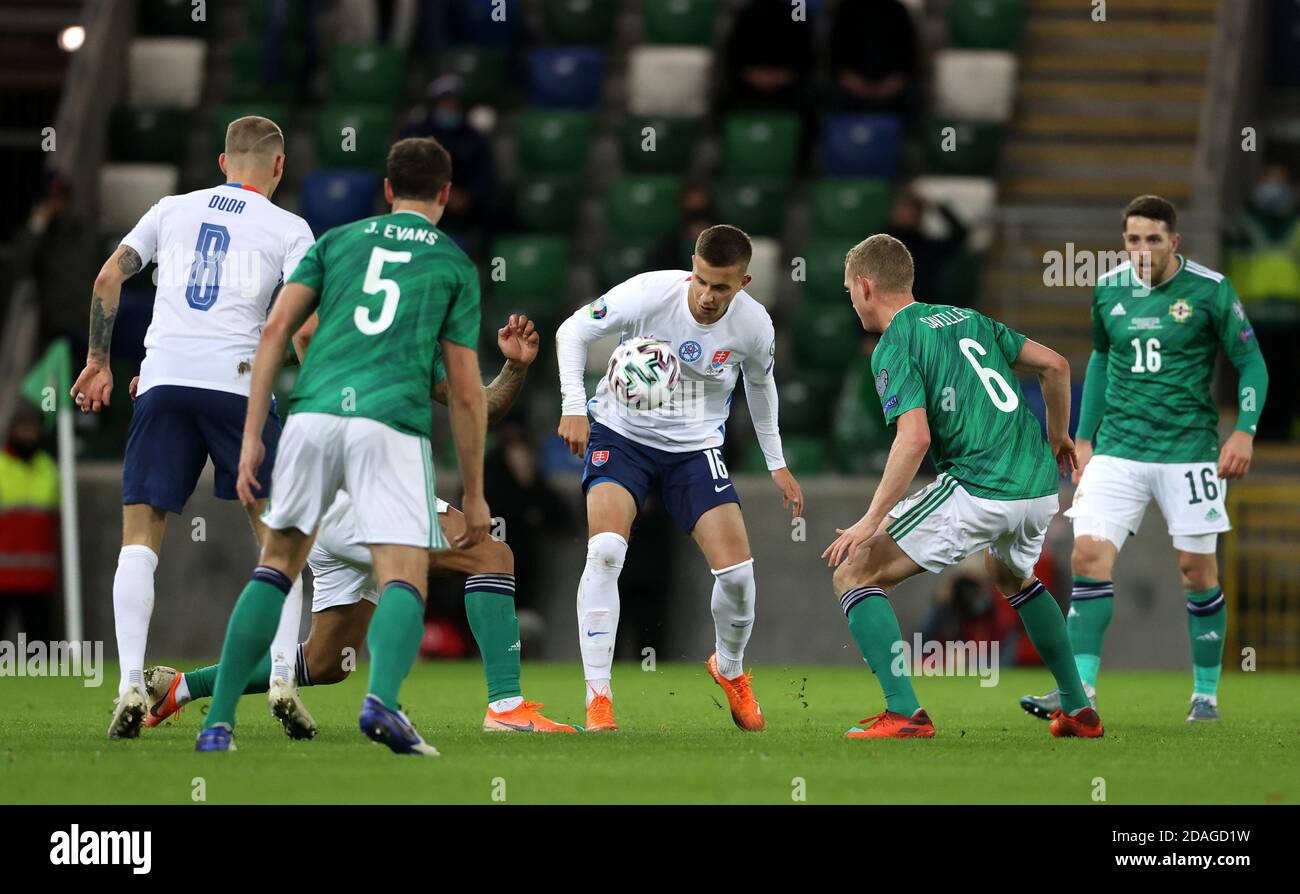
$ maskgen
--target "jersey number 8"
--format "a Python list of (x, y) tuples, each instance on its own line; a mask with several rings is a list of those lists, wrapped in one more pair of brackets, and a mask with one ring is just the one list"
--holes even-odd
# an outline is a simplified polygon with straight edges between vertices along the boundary
[(378, 247), (373, 247), (362, 288), (367, 295), (383, 294), (384, 298), (377, 320), (372, 317), (370, 308), (358, 305), (354, 311), (354, 321), (358, 329), (366, 335), (377, 335), (388, 329), (394, 321), (398, 302), (400, 298), (400, 288), (396, 280), (381, 278), (382, 269), (385, 263), (406, 264), (413, 258), (410, 251), (400, 252), (391, 251)]
[(1002, 412), (1013, 412), (1019, 405), (1019, 398), (1004, 378), (995, 370), (982, 366), (976, 356), (987, 356), (987, 350), (972, 338), (962, 338), (959, 342), (959, 348), (974, 369), (995, 407)]

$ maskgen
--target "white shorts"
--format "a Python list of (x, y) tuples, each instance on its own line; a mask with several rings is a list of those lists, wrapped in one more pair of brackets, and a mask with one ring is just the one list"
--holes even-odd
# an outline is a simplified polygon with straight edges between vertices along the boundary
[[(358, 539), (351, 499), (347, 493), (340, 493), (322, 521), (308, 559), (314, 580), (312, 603), (312, 613), (336, 606), (356, 604), (362, 599), (377, 604), (379, 596), (373, 573), (373, 562), (369, 549)], [(450, 504), (436, 498), (436, 511), (440, 516), (448, 511)], [(446, 542), (439, 525), (438, 536), (440, 544), (434, 548), (445, 548)]]
[(972, 496), (956, 479), (942, 473), (930, 486), (896, 504), (888, 515), (893, 520), (886, 530), (906, 555), (927, 571), (937, 573), (984, 549), (989, 549), (995, 558), (1023, 579), (1031, 578), (1041, 553), (1047, 530), (1059, 507), (1058, 495), (1053, 494), (1030, 499), (996, 500)]
[(433, 548), (440, 545), (441, 535), (435, 516), (434, 475), (429, 439), (398, 431), (370, 418), (314, 413), (291, 414), (282, 433), (272, 479), (269, 504), (261, 520), (274, 531), (295, 528), (307, 534), (315, 532), (340, 490), (351, 494), (356, 538), (362, 544), (389, 544)]
[(1101, 455), (1092, 458), (1084, 469), (1072, 506), (1064, 515), (1073, 520), (1075, 536), (1094, 536), (1110, 541), (1119, 549), (1130, 534), (1136, 533), (1152, 498), (1159, 506), (1177, 550), (1202, 554), (1215, 552), (1218, 534), (1231, 528), (1225, 505), (1226, 482), (1218, 477), (1215, 462), (1185, 463), (1153, 463)]

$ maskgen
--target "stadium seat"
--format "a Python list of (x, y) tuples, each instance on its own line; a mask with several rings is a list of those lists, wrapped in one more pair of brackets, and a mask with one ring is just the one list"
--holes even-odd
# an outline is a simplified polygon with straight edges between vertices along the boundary
[(515, 195), (515, 213), (518, 220), (525, 229), (532, 231), (563, 233), (572, 230), (577, 221), (581, 204), (583, 183), (579, 177), (572, 175), (543, 174), (522, 178), (516, 186)]
[(262, 47), (260, 42), (252, 37), (236, 43), (231, 50), (230, 67), (233, 77), (229, 97), (238, 100), (273, 99), (279, 101), (289, 101), (294, 98), (306, 56), (304, 48), (298, 43), (285, 41), (274, 58), (275, 67), (268, 83), (262, 81)]
[(890, 184), (885, 180), (855, 179), (820, 181), (813, 185), (811, 201), (813, 234), (818, 237), (838, 237), (855, 240), (863, 238), (865, 234), (882, 231), (888, 223)]
[(826, 173), (832, 177), (846, 177), (892, 179), (897, 169), (902, 141), (902, 125), (900, 119), (891, 115), (840, 114), (826, 116), (823, 139), (823, 161)]
[(513, 44), (517, 25), (523, 15), (519, 0), (460, 0), (453, 5), (458, 8), (458, 19), (455, 24), (455, 33), (462, 43), (493, 46), (505, 48)]
[(784, 444), (786, 437), (802, 435), (823, 435), (829, 427), (834, 395), (840, 373), (834, 377), (812, 373), (802, 370), (778, 377), (780, 396), (779, 419)]
[(776, 306), (780, 297), (780, 291), (784, 279), (788, 279), (788, 271), (782, 268), (781, 247), (779, 240), (765, 237), (752, 237), (752, 256), (747, 270), (753, 281), (745, 288), (748, 293), (766, 307), (770, 309)]
[(115, 161), (179, 164), (183, 157), (185, 134), (185, 113), (175, 109), (137, 109), (118, 107), (113, 112), (110, 121), (110, 158)]
[(329, 65), (330, 97), (333, 102), (350, 102), (380, 105), (395, 105), (403, 98), (406, 61), (405, 51), (388, 46), (340, 45), (334, 48)]
[[(624, 166), (631, 171), (646, 173), (681, 173), (690, 167), (699, 127), (697, 121), (691, 119), (665, 116), (629, 116), (624, 121), (621, 131), (622, 155)], [(646, 133), (647, 127), (652, 129), (651, 135)]]
[(592, 109), (599, 105), (603, 88), (606, 62), (605, 51), (588, 47), (552, 47), (533, 50), (528, 57), (529, 79), (529, 104), (535, 107)]
[(628, 67), (628, 109), (631, 114), (648, 116), (659, 115), (699, 118), (708, 112), (710, 98), (707, 86), (713, 55), (709, 49), (702, 47), (658, 47), (638, 46), (630, 49)]
[(823, 437), (815, 435), (793, 435), (783, 439), (783, 456), (790, 471), (796, 475), (820, 475), (826, 471), (827, 459), (826, 443)]
[(878, 476), (883, 469), (892, 443), (892, 436), (885, 423), (880, 399), (875, 390), (869, 355), (863, 354), (858, 360), (850, 364), (839, 393), (833, 416), (833, 441), (837, 468), (843, 473), (859, 475), (870, 474)]
[(568, 265), (568, 243), (565, 237), (554, 235), (509, 235), (496, 238), (492, 244), (489, 274), (484, 278), (490, 282), (494, 302), (508, 312), (519, 311), (530, 313), (555, 314), (566, 302), (565, 288)]
[(946, 259), (938, 268), (934, 281), (935, 295), (920, 297), (922, 301), (966, 307), (973, 307), (978, 302), (983, 266), (983, 256), (973, 252), (963, 251)]
[(601, 46), (609, 44), (613, 36), (619, 4), (608, 0), (543, 0), (542, 6), (544, 31), (547, 42), (552, 44)]
[(305, 175), (301, 185), (301, 213), (317, 236), (334, 227), (373, 215), (382, 177), (376, 172), (348, 170), (317, 170)]
[(781, 237), (786, 218), (786, 185), (784, 181), (765, 178), (728, 178), (718, 181), (715, 188), (715, 201), (718, 219), (738, 227), (751, 235)]
[(799, 369), (805, 372), (820, 373), (839, 377), (861, 352), (864, 334), (861, 324), (842, 289), (843, 301), (838, 305), (803, 305), (795, 317), (792, 330), (795, 358)]
[(194, 19), (194, 4), (189, 0), (141, 0), (136, 11), (137, 33), (147, 36), (204, 37), (208, 22)]
[(993, 237), (994, 214), (997, 204), (997, 191), (996, 182), (990, 179), (973, 177), (921, 177), (913, 181), (912, 186), (919, 194), (930, 202), (946, 204), (970, 230), (968, 245), (972, 250), (983, 251), (990, 247)]
[(943, 50), (935, 54), (935, 115), (948, 120), (1008, 122), (1013, 112), (1017, 65), (1016, 58), (1012, 53), (989, 50)]
[(947, 7), (947, 20), (950, 45), (955, 47), (985, 49), (1015, 50), (1019, 44), (1026, 13), (1024, 0), (950, 0)]
[(123, 164), (112, 163), (101, 166), (99, 181), (100, 205), (100, 231), (126, 234), (150, 208), (162, 197), (176, 193), (179, 177), (178, 169), (174, 165), (160, 164)]
[(201, 99), (207, 45), (204, 40), (193, 38), (136, 38), (130, 42), (128, 53), (128, 105), (138, 108), (169, 108), (194, 109)]
[(317, 116), (315, 127), (316, 166), (332, 169), (382, 170), (393, 128), (393, 115), (390, 109), (380, 106), (331, 104), (321, 109)]
[(1002, 125), (992, 123), (952, 121), (933, 117), (928, 123), (925, 139), (925, 163), (928, 174), (944, 175), (993, 177), (997, 171), (1005, 129)]
[(252, 34), (260, 35), (273, 25), (272, 16), (277, 14), (283, 16), (279, 24), (286, 33), (300, 33), (304, 23), (304, 12), (303, 3), (312, 0), (249, 0), (247, 7), (247, 18), (249, 30)]
[(229, 124), (238, 118), (253, 115), (265, 117), (275, 121), (286, 133), (291, 128), (290, 107), (287, 103), (264, 101), (250, 101), (248, 102), (229, 103), (218, 107), (213, 113), (211, 139), (211, 151), (214, 156), (224, 151), (225, 136)]
[(592, 138), (592, 115), (582, 111), (533, 109), (521, 112), (514, 118), (516, 158), (521, 174), (545, 173), (579, 174), (586, 170)]
[(800, 133), (800, 119), (794, 113), (767, 113), (749, 112), (727, 116), (723, 124), (722, 173), (728, 176), (788, 177), (793, 174), (798, 160)]
[(507, 67), (504, 51), (499, 48), (462, 45), (447, 48), (438, 54), (436, 67), (439, 74), (454, 73), (461, 78), (463, 98), (468, 105), (493, 104), (497, 102), (505, 88)]
[(605, 292), (622, 282), (651, 268), (657, 247), (654, 241), (613, 239), (606, 242), (597, 256), (597, 284), (600, 291)]
[(802, 255), (805, 265), (804, 305), (818, 305), (822, 306), (844, 303), (847, 307), (848, 297), (843, 284), (845, 254), (863, 237), (859, 234), (845, 237), (815, 239), (806, 246)]
[(715, 34), (719, 10), (719, 0), (643, 0), (643, 40), (650, 44), (689, 45), (711, 45)]
[(607, 204), (606, 230), (627, 237), (661, 238), (669, 234), (679, 223), (677, 202), (681, 187), (680, 179), (667, 175), (643, 175), (618, 177), (610, 186)]

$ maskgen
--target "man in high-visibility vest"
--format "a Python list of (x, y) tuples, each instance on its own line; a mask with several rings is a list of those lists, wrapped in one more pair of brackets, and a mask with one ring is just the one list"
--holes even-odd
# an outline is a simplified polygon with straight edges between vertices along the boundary
[(6, 628), (11, 614), (17, 613), (19, 632), (24, 633), (29, 642), (52, 640), (56, 590), (59, 578), (59, 475), (55, 460), (41, 447), (42, 416), (35, 408), (24, 406), (15, 419), (5, 448), (0, 453), (0, 633)]

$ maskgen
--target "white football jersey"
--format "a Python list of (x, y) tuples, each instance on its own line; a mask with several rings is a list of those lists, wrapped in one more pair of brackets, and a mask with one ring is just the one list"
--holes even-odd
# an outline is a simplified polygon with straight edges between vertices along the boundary
[[(647, 272), (629, 279), (590, 304), (576, 311), (562, 327), (563, 339), (557, 335), (564, 415), (584, 415), (588, 410), (595, 421), (640, 444), (676, 453), (721, 446), (733, 394), (739, 375), (743, 370), (747, 387), (772, 385), (775, 347), (774, 328), (767, 310), (745, 291), (739, 292), (721, 319), (709, 325), (698, 323), (689, 310), (688, 295), (691, 273), (680, 270)], [(618, 403), (603, 377), (593, 398), (587, 402), (582, 379), (582, 369), (568, 343), (581, 343), (583, 361), (587, 344), (616, 333), (621, 341), (635, 337), (651, 337), (667, 342), (677, 354), (682, 374), (674, 397), (666, 406), (650, 411), (632, 410)]]
[(305, 220), (273, 204), (266, 196), (235, 184), (225, 184), (159, 200), (121, 242), (135, 250), (145, 265), (157, 258), (157, 285), (151, 323), (145, 338), (146, 355), (140, 370), (139, 395), (159, 384), (190, 386), (248, 395), (252, 362), (276, 287), (289, 277), (315, 239)]

